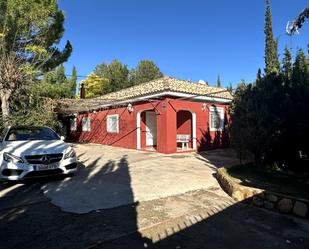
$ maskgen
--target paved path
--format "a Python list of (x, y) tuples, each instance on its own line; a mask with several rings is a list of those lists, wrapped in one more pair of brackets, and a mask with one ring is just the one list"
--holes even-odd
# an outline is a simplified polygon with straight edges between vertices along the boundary
[[(212, 176), (216, 171), (216, 166), (227, 163), (230, 158), (220, 154), (216, 158), (211, 154), (209, 159), (194, 153), (186, 154), (165, 155), (151, 152), (145, 152), (92, 144), (85, 145), (75, 145), (82, 166), (74, 177), (59, 181), (50, 182), (44, 186), (44, 192), (51, 201), (65, 211), (77, 213), (86, 213), (94, 210), (101, 209), (111, 208), (136, 202), (140, 202), (150, 200), (181, 194), (186, 192), (200, 189), (219, 188), (218, 181)], [(225, 195), (222, 190), (220, 194)]]

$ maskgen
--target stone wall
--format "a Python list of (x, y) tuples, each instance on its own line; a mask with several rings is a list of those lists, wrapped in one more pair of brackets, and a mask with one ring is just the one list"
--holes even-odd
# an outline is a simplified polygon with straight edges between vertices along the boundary
[(272, 210), (287, 214), (290, 214), (309, 219), (309, 200), (302, 199), (289, 196), (281, 194), (270, 192), (263, 189), (254, 188), (243, 186), (235, 182), (228, 174), (225, 168), (220, 168), (218, 171), (217, 178), (220, 184), (225, 191), (226, 192), (237, 201), (243, 201), (258, 207), (265, 208), (269, 210)]

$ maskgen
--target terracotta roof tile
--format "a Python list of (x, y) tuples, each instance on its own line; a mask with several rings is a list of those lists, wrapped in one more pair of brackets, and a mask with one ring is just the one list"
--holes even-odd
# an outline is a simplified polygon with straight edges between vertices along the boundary
[(232, 95), (229, 92), (222, 88), (208, 86), (208, 85), (200, 83), (195, 83), (190, 81), (182, 80), (177, 79), (169, 77), (165, 77), (158, 79), (127, 88), (122, 90), (104, 95), (95, 99), (116, 100), (124, 100), (161, 92), (166, 91), (170, 91), (174, 92), (185, 93), (195, 95), (208, 96), (226, 99), (232, 99)]
[(164, 77), (159, 79), (144, 83), (134, 86), (115, 92), (104, 95), (96, 98), (88, 99), (71, 99), (57, 100), (58, 104), (57, 111), (65, 113), (79, 112), (84, 111), (89, 111), (98, 109), (105, 105), (109, 105), (116, 104), (119, 102), (129, 100), (140, 97), (164, 92), (172, 92), (190, 94), (200, 96), (206, 96), (220, 98), (227, 100), (232, 100), (232, 96), (230, 92), (223, 88), (213, 87), (207, 85), (202, 83), (194, 83), (190, 81), (182, 80), (177, 79), (169, 77)]

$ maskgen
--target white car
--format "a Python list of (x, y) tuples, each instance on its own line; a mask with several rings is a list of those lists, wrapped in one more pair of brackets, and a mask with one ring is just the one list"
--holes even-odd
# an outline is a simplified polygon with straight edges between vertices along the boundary
[(28, 127), (11, 127), (4, 129), (0, 144), (0, 179), (9, 180), (21, 180), (26, 178), (46, 176), (60, 174), (72, 174), (76, 172), (77, 168), (77, 158), (74, 149), (69, 145), (64, 142), (64, 138), (59, 136), (55, 131), (48, 127)]

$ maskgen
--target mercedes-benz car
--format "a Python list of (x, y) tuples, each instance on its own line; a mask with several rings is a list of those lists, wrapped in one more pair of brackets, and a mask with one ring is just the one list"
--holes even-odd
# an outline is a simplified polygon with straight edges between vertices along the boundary
[(32, 177), (40, 177), (61, 174), (74, 174), (77, 169), (77, 158), (74, 149), (68, 144), (64, 142), (64, 138), (59, 136), (55, 131), (48, 127), (25, 127), (8, 127), (3, 130), (0, 145), (0, 179), (9, 180), (20, 180)]

